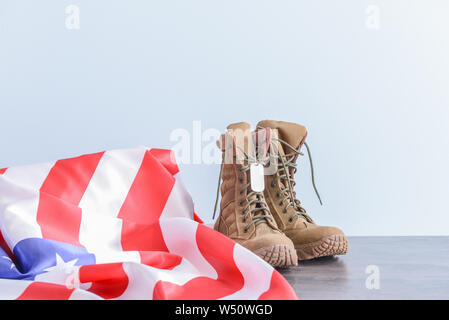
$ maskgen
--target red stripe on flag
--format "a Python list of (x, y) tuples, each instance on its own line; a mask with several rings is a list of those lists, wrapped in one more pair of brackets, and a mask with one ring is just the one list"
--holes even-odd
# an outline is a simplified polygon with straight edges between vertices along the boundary
[(158, 222), (149, 225), (145, 224), (140, 224), (128, 221), (124, 221), (122, 225), (121, 243), (123, 251), (163, 251), (168, 252), (168, 249), (165, 243), (162, 232), (161, 228)]
[(6, 172), (7, 168), (4, 168), (0, 169), (0, 175), (4, 174)]
[(144, 252), (139, 252), (141, 257), (141, 263), (156, 268), (160, 269), (171, 270), (182, 262), (182, 257), (178, 255), (166, 252), (148, 251), (142, 251)]
[(123, 268), (123, 263), (111, 263), (109, 264), (89, 265), (81, 266), (79, 270), (79, 278), (81, 283), (87, 283), (91, 282), (93, 285), (87, 290), (105, 299), (110, 299), (118, 297), (122, 295), (128, 286), (129, 281), (128, 277)]
[(40, 282), (32, 282), (16, 300), (68, 300), (75, 289), (74, 288), (70, 289), (65, 286), (56, 284)]
[(68, 159), (65, 159), (57, 161), (49, 173), (40, 190), (62, 200), (66, 201), (74, 205), (78, 205), (93, 175), (104, 152), (96, 153)]
[(104, 152), (67, 159), (57, 161), (49, 173), (40, 190), (40, 196), (37, 217), (37, 221), (41, 228), (42, 232), (44, 238), (69, 243), (75, 245), (82, 246), (79, 242), (79, 234), (82, 212), (78, 205), (93, 175)]
[(0, 248), (2, 248), (7, 254), (11, 260), (15, 263), (15, 259), (14, 255), (9, 247), (6, 242), (0, 230)]
[(155, 250), (164, 251), (168, 251), (158, 221), (173, 187), (175, 182), (174, 178), (156, 158), (151, 153), (147, 151), (144, 156), (142, 163), (118, 215), (123, 221), (122, 225), (121, 242), (123, 250), (150, 251)]
[[(205, 226), (200, 224), (197, 230), (196, 236), (198, 247), (201, 253), (217, 272), (218, 276), (217, 280), (212, 279), (205, 277), (198, 277), (189, 281), (185, 284), (181, 286), (165, 281), (160, 281), (156, 283), (153, 294), (153, 299), (183, 299), (187, 300), (194, 299), (217, 299), (234, 293), (242, 288), (244, 284), (244, 279), (233, 258), (233, 251), (235, 243), (230, 239), (223, 235)], [(213, 247), (210, 243), (214, 243)]]
[(199, 218), (199, 217), (194, 210), (193, 215), (193, 220), (201, 224), (203, 224), (203, 222), (201, 218)]
[(118, 215), (118, 217), (124, 220), (142, 224), (152, 224), (158, 221), (175, 182), (175, 180), (171, 175), (156, 158), (147, 151), (144, 156), (142, 163)]
[(41, 228), (42, 232), (43, 238), (51, 240), (59, 241), (82, 247), (79, 241), (79, 234), (82, 212), (81, 208), (61, 200), (45, 193), (41, 193), (40, 196), (38, 210), (37, 221)]
[(273, 270), (269, 289), (258, 298), (260, 300), (297, 300), (298, 298), (296, 294), (293, 289), (283, 276), (277, 271)]
[(175, 175), (179, 172), (179, 168), (176, 162), (175, 156), (173, 151), (165, 149), (150, 149), (150, 154), (154, 156), (171, 174), (171, 175)]

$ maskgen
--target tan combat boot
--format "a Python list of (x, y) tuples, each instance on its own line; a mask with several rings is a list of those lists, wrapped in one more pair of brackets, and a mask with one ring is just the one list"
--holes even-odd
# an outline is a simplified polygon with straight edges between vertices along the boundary
[[(278, 226), (293, 242), (298, 256), (300, 260), (306, 260), (326, 256), (342, 254), (346, 253), (348, 249), (348, 242), (342, 230), (335, 227), (320, 226), (315, 223), (306, 212), (299, 201), (296, 197), (294, 175), (296, 171), (296, 161), (300, 152), (302, 145), (305, 144), (311, 161), (309, 149), (305, 141), (307, 133), (306, 128), (298, 124), (280, 121), (266, 120), (258, 123), (258, 128), (266, 128), (277, 129), (277, 133), (278, 137), (273, 137), (271, 147), (276, 150), (273, 152), (277, 158), (277, 162), (278, 169), (276, 173), (265, 177), (265, 189), (264, 193), (271, 212), (276, 221)], [(313, 185), (317, 195), (321, 202), (320, 198), (315, 186), (313, 176), (313, 168), (311, 163)]]
[[(264, 198), (263, 192), (256, 192), (251, 189), (250, 172), (250, 161), (254, 148), (249, 124), (243, 122), (227, 126), (228, 131), (222, 135), (218, 143), (223, 153), (223, 161), (220, 172), (219, 187), (221, 191), (220, 214), (213, 228), (222, 233), (253, 252), (273, 266), (278, 267), (296, 266), (298, 261), (295, 249), (291, 240), (282, 233), (278, 228), (275, 221), (271, 215)], [(270, 130), (262, 129), (258, 134), (264, 134)], [(217, 198), (215, 209), (217, 208), (219, 190), (217, 190)]]

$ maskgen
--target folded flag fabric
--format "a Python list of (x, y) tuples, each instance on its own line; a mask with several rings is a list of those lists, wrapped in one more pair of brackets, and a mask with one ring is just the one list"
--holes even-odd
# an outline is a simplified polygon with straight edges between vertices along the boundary
[(106, 151), (48, 163), (0, 169), (0, 299), (297, 299), (294, 291), (281, 275), (261, 259), (223, 235), (204, 225), (194, 212), (192, 200), (181, 181), (178, 167), (170, 150), (140, 148)]

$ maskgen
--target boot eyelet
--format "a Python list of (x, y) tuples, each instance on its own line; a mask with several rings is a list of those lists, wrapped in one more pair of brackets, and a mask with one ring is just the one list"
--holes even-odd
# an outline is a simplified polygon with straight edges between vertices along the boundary
[(288, 222), (289, 220), (289, 222), (293, 222), (293, 218), (289, 218)]
[(246, 223), (246, 219), (244, 217), (242, 220), (243, 223)]
[(244, 233), (247, 233), (248, 231), (248, 229), (246, 228), (244, 228)]
[(287, 210), (285, 209), (283, 209), (283, 213), (287, 213)]
[(280, 194), (278, 192), (276, 195), (277, 198), (280, 198)]

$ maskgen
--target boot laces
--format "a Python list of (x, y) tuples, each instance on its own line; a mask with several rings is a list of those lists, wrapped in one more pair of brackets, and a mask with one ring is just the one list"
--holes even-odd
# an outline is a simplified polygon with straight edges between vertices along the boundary
[[(304, 154), (294, 147), (285, 141), (279, 138), (273, 138), (273, 141), (277, 141), (291, 149), (291, 153), (284, 152), (284, 156), (279, 151), (275, 154), (278, 160), (278, 170), (279, 174), (274, 177), (271, 184), (272, 188), (280, 180), (287, 183), (283, 183), (284, 188), (280, 189), (277, 195), (281, 199), (280, 204), (282, 206), (287, 202), (287, 204), (282, 211), (286, 214), (289, 207), (293, 207), (295, 211), (290, 217), (288, 221), (292, 222), (295, 216), (299, 215), (308, 220), (312, 221), (302, 206), (300, 201), (296, 197), (296, 193), (294, 189), (296, 183), (294, 179), (294, 175), (297, 171), (297, 164), (295, 160), (299, 155), (303, 156)], [(304, 141), (308, 155), (310, 165), (312, 184), (317, 197), (321, 205), (323, 204), (315, 183), (313, 163), (309, 146)]]
[[(242, 208), (243, 220), (244, 224), (252, 215), (252, 219), (247, 224), (244, 229), (246, 233), (253, 224), (256, 226), (262, 223), (268, 223), (268, 219), (272, 221), (272, 217), (264, 197), (263, 192), (256, 192), (251, 189), (251, 182), (246, 183), (248, 184), (243, 185), (239, 192), (241, 194), (247, 191), (246, 197), (239, 202), (240, 207), (246, 201), (248, 201), (246, 205)], [(243, 179), (242, 175), (250, 170), (251, 164), (256, 163), (260, 163), (263, 165), (269, 158), (259, 161), (254, 157), (250, 156), (242, 150), (244, 157), (244, 163), (248, 163), (245, 165), (241, 165), (239, 169), (239, 178), (240, 183), (243, 183)], [(217, 191), (215, 204), (214, 207), (213, 219), (215, 218), (220, 192), (220, 188), (223, 171), (224, 163), (223, 161), (220, 168), (220, 170)], [(236, 159), (235, 155), (233, 159)]]

